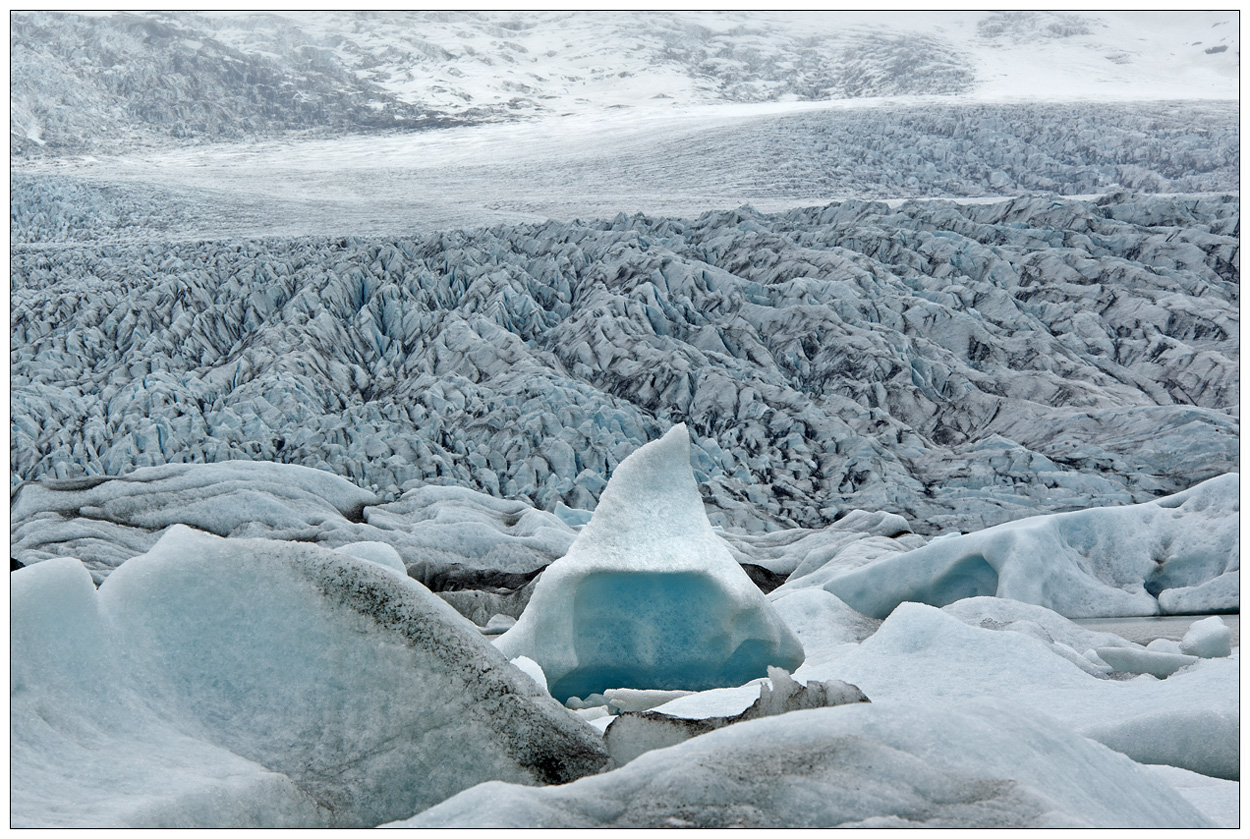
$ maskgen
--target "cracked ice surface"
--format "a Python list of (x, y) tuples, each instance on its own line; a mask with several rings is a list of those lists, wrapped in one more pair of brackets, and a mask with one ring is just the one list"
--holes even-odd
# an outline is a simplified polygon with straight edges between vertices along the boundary
[(331, 471), (390, 500), (416, 485), (460, 485), (548, 510), (593, 508), (611, 471), (627, 454), (678, 420), (691, 427), (694, 465), (714, 524), (749, 531), (825, 526), (853, 508), (900, 513), (921, 533), (978, 529), (1036, 513), (1147, 501), (1238, 467), (1238, 217), (1235, 199), (1117, 195), (1094, 200), (1023, 198), (996, 204), (848, 202), (769, 216), (748, 210), (708, 213), (694, 220), (621, 216), (611, 222), (542, 224), (418, 237), (15, 248), (12, 260), (12, 480), (112, 475), (163, 463), (271, 460)]

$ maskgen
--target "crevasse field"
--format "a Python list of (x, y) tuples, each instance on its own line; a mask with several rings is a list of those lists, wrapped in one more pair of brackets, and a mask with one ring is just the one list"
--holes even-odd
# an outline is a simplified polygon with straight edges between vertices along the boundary
[(1239, 22), (1238, 13), (21, 13), (11, 15), (11, 636), (10, 827), (1235, 827), (1239, 825)]

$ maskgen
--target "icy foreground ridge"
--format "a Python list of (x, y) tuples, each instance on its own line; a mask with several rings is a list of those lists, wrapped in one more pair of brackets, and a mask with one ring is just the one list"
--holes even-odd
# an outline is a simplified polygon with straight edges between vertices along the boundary
[[(803, 593), (833, 592), (870, 614), (882, 616), (904, 599), (943, 605), (959, 598), (994, 593), (1040, 604), (1074, 617), (1237, 611), (1239, 603), (1238, 475), (1232, 473), (1146, 504), (1034, 517), (965, 536), (925, 540), (897, 514), (856, 510), (822, 529), (786, 529), (763, 534), (715, 533), (713, 538), (775, 603), (789, 602), (787, 620), (798, 633), (828, 634), (827, 620), (849, 607), (839, 598), (835, 609)], [(11, 502), (11, 557), (23, 566), (62, 556), (80, 560), (98, 584), (124, 562), (151, 549), (168, 529), (182, 523), (223, 537), (293, 540), (376, 556), (391, 550), (385, 559), (445, 598), (462, 614), (484, 627), (494, 615), (520, 616), (543, 569), (567, 553), (578, 532), (557, 515), (460, 487), (420, 486), (389, 503), (327, 472), (286, 464), (234, 461), (218, 464), (172, 464), (141, 469), (122, 477), (30, 482), (17, 488)], [(870, 634), (876, 622), (860, 614), (852, 641)], [(579, 521), (590, 512), (564, 510), (560, 514)]]
[(797, 587), (819, 586), (867, 616), (884, 619), (904, 600), (943, 606), (963, 598), (990, 595), (1043, 606), (1071, 618), (1238, 611), (1239, 605), (1239, 476), (1231, 473), (1154, 502), (1029, 518), (963, 536), (936, 540), (923, 547), (857, 568), (840, 569), (835, 561), (802, 577), (796, 572), (778, 592)]
[(795, 712), (729, 726), (669, 748), (648, 752), (620, 769), (563, 786), (532, 789), (494, 781), (473, 788), (395, 827), (843, 827), (1209, 826), (1205, 819), (1170, 787), (1127, 758), (1075, 734), (1045, 717), (1023, 718), (1012, 706), (981, 701), (962, 709), (905, 704), (861, 704)]
[(151, 552), (125, 563), (96, 590), (83, 566), (69, 557), (50, 560), (12, 574), (12, 821), (15, 826), (368, 826), (409, 815), (486, 779), (523, 783), (563, 783), (602, 768), (608, 759), (597, 733), (566, 711), (512, 666), (447, 605), (394, 569), (313, 546), (273, 541), (223, 539), (175, 526)]
[(619, 687), (670, 690), (696, 690), (739, 685), (765, 674), (770, 665), (793, 671), (804, 661), (802, 647), (710, 527), (690, 464), (689, 430), (679, 423), (658, 440), (641, 447), (617, 467), (589, 522), (565, 555), (545, 569), (518, 623), (494, 642), (509, 659), (524, 655), (541, 665), (553, 696), (561, 701)]
[[(327, 472), (286, 464), (233, 461), (220, 464), (171, 464), (141, 469), (123, 477), (25, 483), (11, 501), (11, 555), (23, 566), (63, 555), (80, 559), (98, 584), (126, 560), (150, 550), (169, 528), (182, 523), (221, 536), (296, 540), (348, 551), (373, 542), (395, 552), (391, 560), (481, 626), (498, 613), (518, 618), (536, 585), (537, 574), (568, 551), (578, 532), (557, 515), (459, 487), (425, 486), (389, 503)], [(904, 599), (944, 606), (957, 598), (997, 593), (1076, 617), (1235, 611), (1239, 604), (1238, 475), (1230, 474), (1153, 502), (1026, 519), (978, 533), (926, 542), (897, 514), (854, 511), (826, 528), (780, 530), (765, 534), (717, 533), (715, 538), (773, 600), (813, 591), (834, 592), (867, 613), (882, 616)], [(801, 634), (828, 617), (826, 608), (810, 599), (787, 619)], [(871, 634), (872, 620), (861, 616), (860, 634)], [(579, 519), (588, 512), (564, 510), (563, 516)]]
[(974, 530), (1039, 513), (1143, 502), (1238, 468), (1239, 220), (1235, 198), (1171, 198), (1118, 195), (1090, 201), (1025, 198), (989, 206), (917, 201), (897, 207), (856, 201), (774, 215), (742, 211), (710, 213), (692, 221), (638, 216), (588, 224), (555, 223), (414, 238), (313, 240), (15, 249), (12, 256), (12, 474), (15, 481), (120, 474), (163, 463), (269, 460), (324, 469), (393, 500), (407, 487), (450, 483), (537, 506), (591, 509), (619, 460), (676, 421), (692, 429), (692, 460), (714, 524), (745, 530), (825, 526), (853, 508), (899, 513), (923, 533)]

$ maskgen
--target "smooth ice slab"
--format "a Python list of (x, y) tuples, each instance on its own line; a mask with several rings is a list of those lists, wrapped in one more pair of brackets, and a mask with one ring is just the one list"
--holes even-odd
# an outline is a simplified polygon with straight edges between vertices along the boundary
[(217, 537), (173, 527), (153, 550), (122, 565), (96, 590), (86, 569), (73, 558), (54, 558), (12, 574), (12, 823), (16, 826), (368, 826), (408, 815), (488, 778), (530, 783), (561, 783), (600, 769), (608, 759), (596, 732), (563, 708), (498, 653), (472, 626), (419, 584), (380, 564), (309, 545)]
[(673, 689), (697, 690), (738, 685), (766, 674), (768, 665), (794, 670), (803, 660), (802, 646), (710, 528), (690, 465), (689, 435), (684, 425), (677, 425), (661, 439), (643, 447), (619, 464), (592, 517), (566, 555), (545, 570), (518, 624), (494, 642), (510, 658), (525, 655), (540, 663), (556, 698), (582, 697), (612, 688)]
[[(794, 675), (797, 680), (843, 679), (858, 686), (877, 703), (901, 698), (934, 703), (968, 701), (982, 696), (1008, 700), (1023, 715), (1044, 714), (1142, 763), (1164, 763), (1217, 777), (1237, 779), (1239, 772), (1238, 656), (1197, 660), (1162, 681), (1148, 674), (1125, 681), (1099, 678), (1062, 653), (1067, 641), (1082, 647), (1099, 633), (1065, 632), (1052, 621), (1034, 621), (1037, 626), (1049, 625), (1055, 630), (1050, 641), (1022, 631), (995, 631), (970, 625), (940, 609), (908, 602), (899, 607), (870, 638), (857, 645), (844, 647), (825, 662), (803, 667)], [(1138, 645), (1113, 648), (1146, 651)]]

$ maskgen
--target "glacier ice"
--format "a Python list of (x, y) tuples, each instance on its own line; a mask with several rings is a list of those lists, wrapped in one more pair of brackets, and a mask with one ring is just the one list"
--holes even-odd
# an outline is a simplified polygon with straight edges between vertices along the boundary
[(708, 522), (690, 464), (689, 431), (679, 423), (661, 438), (638, 449), (618, 465), (591, 518), (565, 555), (544, 570), (525, 609), (514, 627), (494, 641), (510, 659), (524, 654), (541, 664), (556, 699), (584, 696), (611, 688), (700, 689), (736, 685), (765, 674), (769, 664), (792, 670), (804, 660), (801, 645), (729, 553)]
[(310, 545), (253, 539), (224, 539), (175, 525), (150, 552), (126, 562), (95, 589), (86, 568), (70, 557), (53, 558), (12, 574), (12, 822), (18, 826), (368, 826), (409, 815), (479, 781), (495, 778), (525, 783), (560, 783), (601, 768), (608, 759), (597, 734), (517, 671), (465, 620), (418, 584), (376, 564)]
[(13, 557), (25, 566), (55, 556), (72, 556), (83, 561), (98, 582), (124, 561), (150, 549), (168, 526), (182, 523), (225, 536), (295, 540), (360, 551), (363, 543), (376, 543), (393, 548), (410, 575), (435, 589), (519, 588), (569, 547), (576, 533), (553, 515), (519, 501), (500, 499), (462, 487), (417, 486), (390, 503), (327, 471), (284, 464), (241, 460), (215, 464), (171, 464), (141, 469), (121, 476), (29, 482), (14, 490), (11, 508)]
[[(1234, 611), (1239, 603), (1235, 580), (1239, 578), (1238, 474), (1228, 474), (1156, 501), (1123, 507), (1107, 507), (1026, 519), (955, 538), (937, 540), (913, 551), (896, 554), (824, 581), (812, 574), (809, 578), (862, 613), (882, 619), (903, 600), (943, 606), (968, 597), (991, 595), (1041, 605), (1070, 617), (1109, 617), (1166, 613), (1172, 603), (1166, 596), (1174, 589), (1183, 592), (1205, 612)], [(1213, 583), (1228, 578), (1233, 581), (1218, 588)]]
[(1239, 782), (1209, 777), (1176, 767), (1161, 765), (1146, 765), (1146, 769), (1155, 776), (1166, 781), (1210, 820), (1215, 827), (1228, 828), (1239, 828), (1240, 803)]
[[(906, 602), (893, 611), (873, 635), (857, 645), (835, 644), (830, 655), (816, 656), (816, 664), (806, 664), (794, 674), (796, 680), (840, 679), (857, 685), (875, 702), (900, 698), (930, 702), (961, 701), (988, 696), (1014, 703), (1019, 714), (1044, 714), (1140, 762), (1169, 764), (1215, 777), (1236, 779), (1239, 774), (1239, 656), (1200, 660), (1163, 680), (1147, 675), (1126, 681), (1098, 677), (1063, 654), (1058, 646), (1070, 642), (1083, 647), (1089, 636), (1056, 634), (1058, 639), (1045, 640), (1025, 631), (998, 631), (967, 623), (942, 609)], [(1051, 619), (1034, 620), (1040, 626), (1063, 627), (1057, 614)], [(1139, 645), (1102, 648), (1144, 651)]]
[[(606, 746), (616, 766), (621, 766), (649, 751), (670, 746), (688, 739), (731, 724), (794, 711), (869, 701), (858, 688), (840, 681), (797, 683), (782, 669), (770, 667), (768, 678), (759, 682), (759, 697), (742, 712), (729, 716), (695, 715), (687, 714), (679, 716), (646, 708), (623, 709), (607, 726), (604, 732)], [(615, 703), (609, 701), (609, 711)]]
[(1194, 622), (1180, 641), (1180, 653), (1208, 658), (1222, 657), (1231, 655), (1231, 630), (1217, 615)]
[(855, 826), (900, 827), (1210, 826), (1206, 819), (1172, 787), (1140, 765), (1076, 734), (1042, 715), (1021, 715), (1014, 705), (981, 701), (960, 704), (872, 703), (802, 711), (731, 725), (671, 747), (648, 752), (618, 769), (563, 786), (532, 789), (495, 781), (477, 786), (391, 827), (814, 827)]
[(342, 546), (334, 550), (340, 553), (375, 563), (383, 567), (389, 568), (406, 577), (407, 571), (397, 551), (387, 543), (371, 541), (363, 541)]
[(692, 219), (642, 216), (364, 239), (348, 237), (82, 245), (69, 248), (15, 247), (11, 258), (13, 481), (114, 475), (164, 463), (270, 460), (328, 470), (391, 502), (417, 486), (456, 485), (546, 510), (593, 507), (612, 469), (632, 450), (679, 420), (692, 430), (692, 455), (713, 524), (754, 533), (789, 527), (823, 528), (855, 509), (898, 513), (924, 534), (978, 529), (1038, 513), (1143, 502), (1238, 468), (1238, 205), (1232, 196), (1168, 197), (1121, 193), (1088, 200), (1022, 197), (995, 203), (849, 201), (780, 213), (717, 210)]
[(1093, 648), (1099, 659), (1118, 672), (1150, 675), (1160, 679), (1165, 679), (1181, 669), (1198, 662), (1197, 656), (1147, 649), (1119, 646)]

